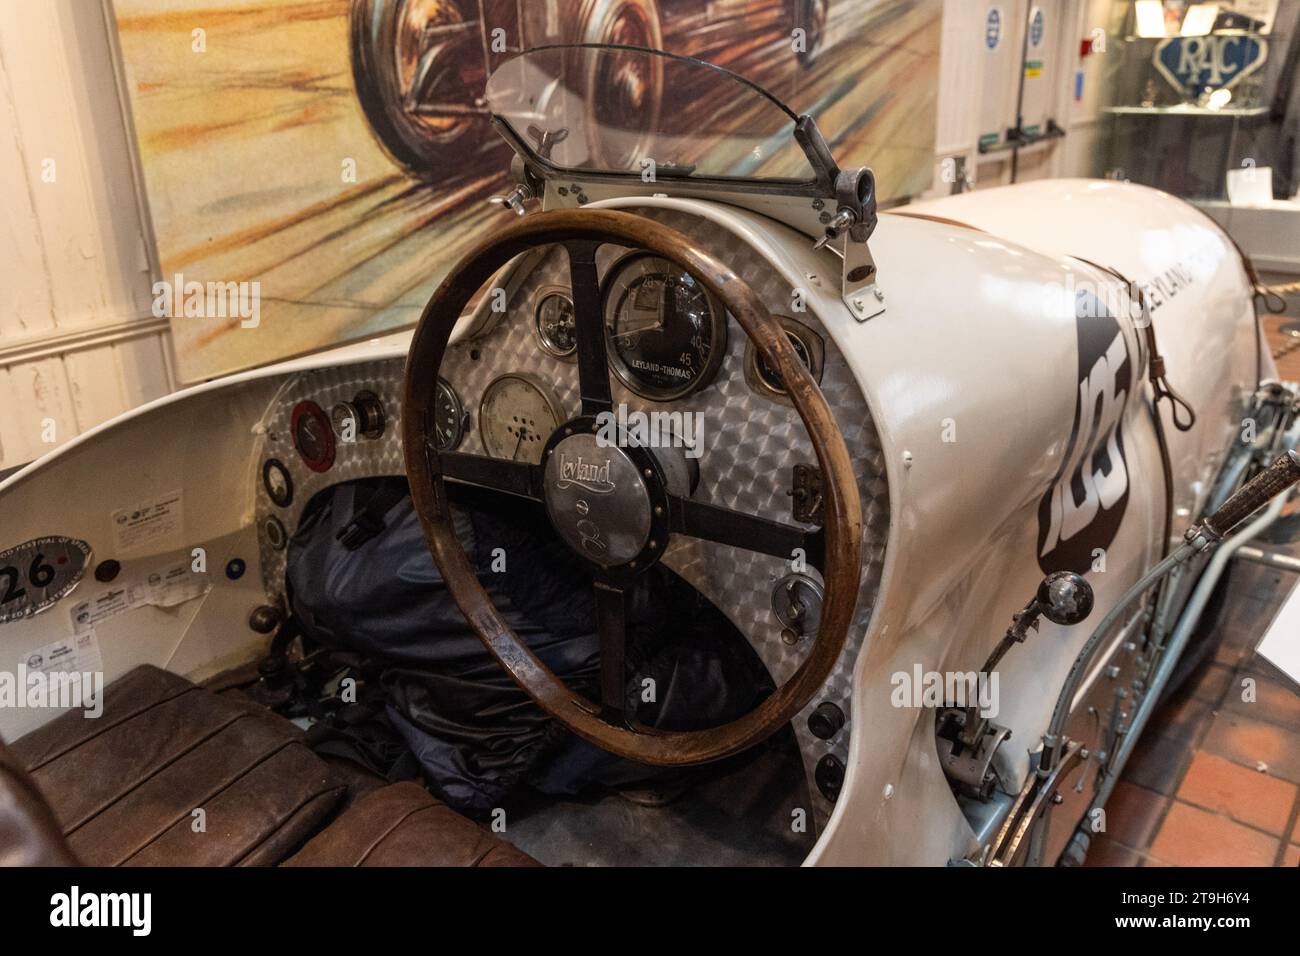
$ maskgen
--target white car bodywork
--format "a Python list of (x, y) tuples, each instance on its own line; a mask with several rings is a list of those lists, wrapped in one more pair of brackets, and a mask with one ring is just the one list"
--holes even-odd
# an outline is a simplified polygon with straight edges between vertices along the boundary
[[(885, 213), (870, 242), (887, 308), (867, 323), (856, 320), (841, 299), (838, 259), (797, 231), (752, 211), (711, 201), (645, 195), (596, 203), (608, 207), (660, 206), (710, 220), (750, 244), (793, 287), (807, 291), (809, 311), (843, 354), (867, 401), (887, 460), (891, 522), (879, 600), (854, 670), (847, 778), (832, 815), (807, 862), (814, 864), (945, 864), (972, 851), (977, 840), (938, 763), (931, 710), (893, 706), (891, 677), (902, 671), (975, 671), (1044, 576), (1038, 560), (1039, 507), (1070, 453), (1080, 387), (1075, 288), (1118, 288), (1117, 279), (1074, 255), (1149, 284), (1177, 268), (1181, 286), (1155, 309), (1154, 320), (1171, 378), (1199, 414), (1191, 432), (1170, 429), (1178, 532), (1195, 516), (1238, 427), (1261, 363), (1250, 286), (1231, 241), (1194, 208), (1155, 191), (1114, 183), (1072, 181), (1028, 184), (922, 204), (903, 210), (954, 220), (961, 225)], [(200, 385), (138, 409), (81, 436), (0, 484), (1, 548), (45, 534), (69, 534), (107, 552), (113, 512), (182, 488), (184, 547), (133, 555), (134, 562), (163, 565), (204, 547), (209, 572), (222, 585), (176, 607), (145, 606), (101, 623), (97, 630), (107, 680), (150, 662), (198, 680), (258, 657), (266, 639), (242, 627), (251, 609), (266, 601), (256, 560), (254, 429), (284, 382), (303, 371), (405, 355), (407, 333)], [(1097, 597), (1095, 620), (1161, 555), (1164, 484), (1145, 377), (1146, 344), (1132, 320), (1121, 315), (1119, 346), (1130, 360), (1129, 387), (1121, 397), (1126, 503), (1101, 573), (1090, 575)], [(1088, 624), (1065, 630), (1044, 622), (1040, 633), (1002, 662), (1000, 722), (1014, 731), (1000, 768), (1010, 781), (1021, 781)], [(108, 589), (88, 574), (76, 591), (46, 613), (0, 627), (0, 669), (70, 632), (67, 606)], [(55, 715), (53, 711), (0, 710), (0, 734), (11, 740)], [(225, 581), (221, 569), (235, 555), (250, 561), (246, 575)]]
[[(986, 229), (908, 234), (897, 217), (884, 216), (872, 243), (891, 307), (853, 342), (863, 383), (890, 455), (893, 524), (879, 609), (855, 674), (853, 752), (842, 800), (810, 861), (819, 863), (942, 864), (971, 851), (972, 834), (952, 800), (936, 758), (931, 721), (888, 702), (889, 675), (921, 663), (924, 670), (976, 670), (1044, 573), (1036, 561), (1039, 500), (1059, 468), (1074, 421), (1077, 387), (1074, 302), (1064, 294), (1057, 312), (1042, 307), (1070, 277), (1103, 284), (1114, 279), (1069, 256), (1081, 256), (1145, 286), (1175, 266), (1188, 270), (1192, 282), (1155, 308), (1152, 317), (1171, 380), (1198, 413), (1196, 427), (1184, 433), (1165, 423), (1174, 470), (1175, 534), (1190, 524), (1241, 425), (1241, 414), (1256, 385), (1257, 359), (1266, 379), (1274, 374), (1270, 357), (1260, 356), (1250, 282), (1230, 241), (1212, 222), (1188, 205), (1156, 191), (1112, 182), (1049, 181), (991, 190), (907, 208)], [(1089, 575), (1096, 593), (1095, 622), (1160, 554), (1164, 504), (1161, 467), (1141, 361), (1124, 417), (1129, 498), (1121, 526), (1106, 550), (1105, 572)], [(1014, 779), (1022, 781), (1069, 667), (1090, 630), (1086, 624), (1065, 631), (1043, 621), (1040, 632), (1001, 663), (1002, 724), (1013, 729)], [(1136, 329), (1120, 318), (1131, 357), (1146, 353)], [(940, 432), (944, 418), (956, 420), (958, 441), (946, 445)]]

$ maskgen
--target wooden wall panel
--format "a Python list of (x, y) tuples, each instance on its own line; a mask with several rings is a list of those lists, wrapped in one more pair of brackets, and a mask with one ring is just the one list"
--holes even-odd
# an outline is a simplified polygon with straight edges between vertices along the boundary
[(6, 368), (0, 366), (0, 408), (15, 410), (0, 415), (0, 468), (10, 467), (21, 464), (32, 459), (33, 455), (25, 419), (25, 415), (16, 411), (19, 407), (18, 398), (13, 386), (11, 372)]
[(115, 345), (109, 344), (70, 353), (63, 358), (78, 430), (83, 431), (107, 420), (129, 406), (121, 380), (120, 367), (116, 365)]
[[(151, 315), (150, 274), (128, 140), (111, 57), (111, 39), (103, 7), (97, 0), (41, 0), (37, 2), (0, 2), (0, 251), (0, 398), (6, 413), (0, 417), (0, 469), (22, 464), (105, 420), (173, 389), (167, 325)], [(53, 420), (55, 443), (42, 441), (44, 420)]]
[(113, 345), (114, 357), (127, 408), (134, 408), (170, 392), (175, 378), (169, 361), (170, 333), (164, 330), (149, 336), (125, 342)]
[(10, 339), (35, 335), (52, 330), (55, 325), (49, 280), (39, 223), (34, 210), (29, 174), (18, 133), (11, 73), (0, 59), (0, 198), (0, 278), (0, 344)]
[(131, 174), (130, 153), (109, 53), (109, 39), (102, 6), (85, 0), (45, 0), (35, 3), (0, 3), (0, 59), (8, 125), (18, 152), (20, 176), (2, 186), (5, 208), (25, 194), (36, 221), (34, 231), (48, 274), (14, 274), (19, 285), (47, 286), (56, 329), (65, 330), (116, 322), (141, 314), (149, 284), (147, 266), (141, 261), (140, 214)]
[(6, 461), (6, 465), (19, 464), (38, 456), (76, 435), (78, 428), (67, 372), (62, 359), (57, 357), (37, 360), (13, 366), (8, 370), (11, 396), (6, 416), (15, 428), (18, 446), (25, 457), (14, 461)]

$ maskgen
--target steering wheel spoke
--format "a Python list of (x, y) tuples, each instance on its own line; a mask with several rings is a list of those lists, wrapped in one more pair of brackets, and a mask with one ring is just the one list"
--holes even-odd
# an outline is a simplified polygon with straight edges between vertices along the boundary
[(579, 382), (584, 415), (594, 416), (611, 410), (612, 403), (596, 254), (601, 243), (592, 241), (571, 241), (565, 244), (570, 266), (570, 282), (574, 304)]
[(795, 557), (796, 550), (802, 551), (807, 564), (821, 570), (825, 562), (824, 534), (820, 529), (810, 532), (794, 526), (726, 508), (672, 495), (670, 502), (672, 521), (670, 529), (675, 533), (789, 560)]
[(597, 622), (600, 648), (600, 716), (605, 722), (621, 726), (627, 726), (626, 699), (625, 643), (626, 628), (625, 593), (620, 586), (598, 579), (594, 583)]
[(541, 468), (531, 463), (457, 452), (441, 452), (431, 449), (429, 453), (431, 471), (441, 474), (443, 478), (540, 502), (542, 498)]

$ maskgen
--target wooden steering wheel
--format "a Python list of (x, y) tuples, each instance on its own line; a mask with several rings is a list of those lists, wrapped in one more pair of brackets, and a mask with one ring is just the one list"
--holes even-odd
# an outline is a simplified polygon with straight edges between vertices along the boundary
[[(490, 652), (537, 704), (576, 734), (607, 751), (650, 765), (681, 766), (716, 760), (744, 750), (776, 732), (806, 706), (829, 675), (842, 650), (853, 617), (860, 577), (863, 517), (848, 449), (821, 391), (781, 328), (746, 282), (680, 232), (633, 214), (606, 210), (565, 210), (531, 214), (475, 246), (452, 270), (432, 296), (417, 327), (407, 361), (402, 422), (405, 457), (413, 501), (433, 556), (456, 603)], [(618, 446), (596, 440), (593, 423), (613, 406), (595, 252), (604, 243), (647, 251), (684, 268), (729, 312), (782, 382), (810, 437), (823, 477), (824, 528), (815, 532), (693, 500), (674, 483), (656, 452), (620, 439)], [(803, 663), (788, 681), (747, 714), (724, 725), (697, 731), (665, 732), (634, 723), (627, 714), (624, 657), (624, 586), (659, 560), (673, 535), (684, 535), (790, 559), (797, 548), (822, 567), (825, 595), (818, 633)], [(560, 426), (548, 441), (540, 465), (436, 449), (433, 411), (437, 376), (453, 328), (479, 289), (510, 260), (534, 247), (562, 244), (568, 254), (574, 306), (582, 415)], [(600, 702), (592, 702), (573, 691), (532, 653), (491, 602), (453, 529), (446, 478), (543, 503), (556, 531), (592, 568), (600, 649)], [(573, 467), (580, 456), (595, 472)]]

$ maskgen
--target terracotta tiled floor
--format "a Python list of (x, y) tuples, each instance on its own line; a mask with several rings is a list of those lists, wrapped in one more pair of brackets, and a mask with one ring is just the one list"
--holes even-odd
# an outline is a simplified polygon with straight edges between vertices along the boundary
[[(1203, 625), (1219, 642), (1174, 696), (1153, 717), (1106, 809), (1106, 834), (1095, 840), (1087, 861), (1089, 866), (1300, 866), (1300, 692), (1253, 651), (1295, 578), (1254, 565), (1234, 565), (1221, 609)], [(1281, 327), (1288, 322), (1300, 323), (1300, 296), (1292, 295), (1286, 315), (1266, 317), (1265, 330), (1271, 349), (1292, 339)], [(1299, 347), (1277, 362), (1283, 379), (1300, 381)], [(1285, 546), (1267, 545), (1300, 556), (1300, 542)], [(1288, 281), (1294, 277), (1265, 277), (1265, 281)]]
[[(1257, 866), (1300, 865), (1300, 695), (1265, 662), (1251, 654), (1226, 682), (1219, 677), (1224, 665), (1208, 660), (1178, 693), (1157, 712), (1107, 806), (1105, 835), (1095, 840), (1087, 865)], [(1249, 641), (1259, 640), (1272, 615), (1260, 617)], [(1195, 695), (1209, 688), (1218, 688), (1219, 698), (1211, 702)], [(1254, 681), (1254, 699), (1245, 691)], [(1242, 587), (1234, 578), (1232, 591)]]

